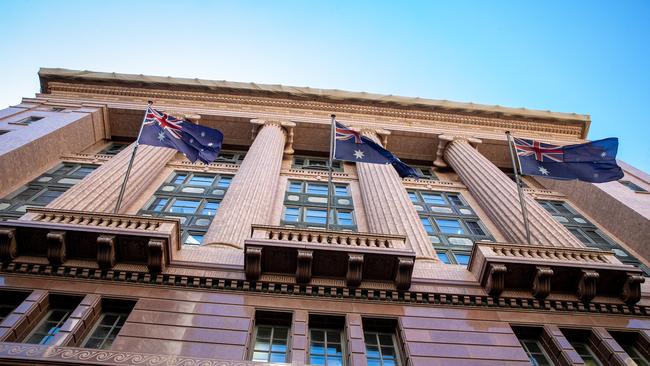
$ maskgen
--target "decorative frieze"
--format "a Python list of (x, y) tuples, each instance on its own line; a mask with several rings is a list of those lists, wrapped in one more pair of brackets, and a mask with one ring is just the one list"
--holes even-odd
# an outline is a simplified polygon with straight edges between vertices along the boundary
[(47, 258), (50, 264), (60, 265), (65, 262), (66, 258), (66, 231), (52, 231), (46, 234), (47, 252)]
[(97, 261), (99, 268), (105, 269), (114, 267), (116, 261), (115, 254), (115, 249), (116, 235), (100, 235), (97, 239)]

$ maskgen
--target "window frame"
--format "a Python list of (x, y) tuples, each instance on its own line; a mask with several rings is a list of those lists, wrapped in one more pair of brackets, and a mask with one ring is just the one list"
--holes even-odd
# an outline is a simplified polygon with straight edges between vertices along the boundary
[[(83, 339), (80, 343), (83, 348), (102, 350), (106, 350), (110, 349), (113, 343), (126, 323), (135, 306), (136, 301), (126, 300), (121, 300), (106, 298), (102, 298), (101, 303), (101, 313)], [(95, 336), (95, 332), (101, 327), (106, 325), (102, 324), (103, 322), (107, 315), (117, 315), (118, 317), (110, 327), (110, 331), (103, 337), (99, 337)], [(88, 343), (93, 339), (102, 339), (102, 340), (98, 347), (88, 347)], [(108, 347), (104, 347), (109, 340), (110, 340)], [(117, 323), (122, 320), (118, 328)], [(117, 332), (113, 333), (116, 328)]]
[[(368, 355), (368, 346), (377, 346), (379, 353), (379, 362), (382, 366), (384, 364), (384, 360), (382, 348), (387, 347), (381, 343), (380, 336), (390, 336), (395, 355), (394, 364), (398, 366), (404, 365), (403, 350), (403, 343), (399, 336), (399, 325), (397, 319), (387, 318), (384, 319), (380, 318), (364, 317), (362, 320), (362, 327), (363, 337), (366, 357), (368, 360), (372, 358)], [(367, 336), (368, 333), (374, 333), (375, 335), (376, 344), (369, 344)], [(377, 359), (374, 356), (373, 359)]]
[[(442, 263), (466, 265), (459, 257), (469, 258), (474, 241), (495, 241), (493, 237), (474, 209), (470, 205), (461, 192), (455, 192), (413, 189), (407, 189), (408, 196), (415, 209), (435, 251), (439, 254), (444, 254), (448, 260)], [(463, 230), (462, 234), (447, 233), (443, 232), (437, 220), (455, 220)], [(469, 245), (452, 242), (455, 237), (461, 240), (468, 239), (473, 243)], [(475, 234), (475, 228), (470, 223), (477, 226), (484, 234)], [(437, 212), (434, 208), (438, 208)]]
[[(320, 157), (305, 155), (293, 155), (292, 160), (291, 169), (307, 170), (320, 171), (328, 171), (329, 158), (325, 157)], [(337, 172), (343, 172), (344, 170), (342, 161), (337, 160), (332, 160), (332, 171)], [(317, 161), (325, 164), (312, 164), (310, 163)]]
[[(304, 228), (318, 228), (322, 229), (326, 227), (325, 222), (321, 223), (315, 222), (307, 222), (307, 216), (308, 210), (322, 210), (327, 211), (327, 188), (310, 192), (310, 187), (328, 187), (328, 182), (322, 182), (305, 180), (289, 179), (287, 182), (287, 187), (285, 191), (281, 222), (281, 226)], [(332, 182), (331, 190), (334, 194), (331, 200), (330, 213), (330, 228), (334, 230), (351, 231), (357, 231), (357, 222), (351, 190), (351, 185), (348, 183)], [(292, 216), (297, 216), (299, 221), (291, 221), (286, 219), (288, 210), (298, 210), (298, 214)], [(349, 215), (353, 224), (340, 224), (343, 214)]]
[[(181, 244), (186, 245), (202, 245), (190, 242), (190, 237), (201, 236), (205, 235), (221, 204), (235, 175), (224, 173), (210, 173), (178, 170), (174, 170), (165, 180), (152, 195), (139, 211), (138, 215), (144, 216), (178, 218), (181, 220)], [(171, 212), (170, 210), (178, 200), (199, 201), (193, 213), (183, 212)], [(195, 176), (205, 177), (210, 176), (213, 181), (208, 185), (191, 183)], [(205, 206), (212, 203), (218, 204), (213, 214), (203, 214)], [(207, 220), (206, 225), (201, 225), (199, 220)], [(222, 185), (222, 181), (228, 181), (227, 188)], [(201, 192), (187, 192), (192, 189), (203, 191)], [(159, 203), (164, 200), (164, 204)]]
[(28, 126), (35, 122), (39, 121), (45, 118), (46, 117), (40, 116), (28, 116), (14, 122), (8, 122), (9, 124), (14, 125)]
[[(274, 335), (276, 327), (286, 329), (285, 350), (284, 354), (285, 358), (281, 363), (290, 363), (291, 347), (293, 314), (289, 312), (257, 310), (255, 316), (253, 327), (253, 332), (251, 332), (251, 344), (249, 352), (248, 359), (254, 362), (279, 362), (277, 361), (271, 361), (273, 351)], [(256, 346), (258, 342), (258, 336), (260, 327), (271, 327), (271, 333), (268, 339), (268, 350), (259, 350), (256, 352), (262, 352), (267, 353), (267, 357), (265, 361), (254, 359), (256, 350)], [(280, 354), (282, 352), (275, 352), (276, 354)]]

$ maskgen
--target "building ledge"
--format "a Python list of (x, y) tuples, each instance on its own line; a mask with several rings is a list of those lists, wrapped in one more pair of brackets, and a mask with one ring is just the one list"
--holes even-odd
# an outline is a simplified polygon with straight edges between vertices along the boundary
[(262, 274), (294, 275), (296, 284), (307, 284), (315, 277), (324, 278), (345, 279), (346, 286), (357, 287), (365, 280), (393, 282), (398, 290), (407, 290), (410, 286), (415, 257), (415, 253), (406, 248), (405, 237), (388, 235), (307, 229), (253, 225), (251, 238), (245, 241), (245, 272), (247, 280), (254, 281), (259, 279)]
[(20, 219), (0, 222), (0, 261), (9, 262), (18, 257), (45, 257), (50, 265), (62, 265), (69, 261), (95, 261), (99, 269), (110, 269), (119, 264), (145, 265), (151, 273), (162, 272), (171, 259), (172, 252), (179, 250), (179, 222), (175, 219), (154, 218), (129, 215), (83, 212), (45, 208), (27, 208), (27, 214)]
[(544, 300), (551, 294), (574, 294), (582, 303), (589, 303), (595, 296), (618, 297), (629, 305), (635, 305), (641, 298), (640, 284), (646, 281), (640, 269), (630, 265), (622, 264), (613, 253), (596, 249), (578, 248), (548, 247), (501, 243), (489, 243), (475, 242), (468, 269), (474, 274), (490, 296), (499, 297), (504, 290), (526, 290), (539, 300)]

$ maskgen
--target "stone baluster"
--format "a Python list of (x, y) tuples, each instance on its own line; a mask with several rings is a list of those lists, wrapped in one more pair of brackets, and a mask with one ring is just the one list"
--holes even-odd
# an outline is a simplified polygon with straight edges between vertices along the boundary
[[(448, 145), (444, 151), (444, 159), (455, 171), (477, 201), (510, 242), (517, 243), (526, 243), (526, 236), (516, 184), (504, 173), (478, 151), (472, 144), (479, 144), (481, 140), (470, 138), (461, 138), (441, 135), (439, 139), (440, 143)], [(532, 198), (524, 193), (528, 215), (532, 245), (539, 245), (567, 247), (584, 247), (584, 245)]]
[(244, 240), (251, 236), (251, 224), (270, 224), (271, 212), (279, 179), (283, 155), (287, 134), (285, 127), (293, 127), (294, 123), (274, 121), (253, 120), (252, 123), (259, 126), (254, 140), (230, 186), (204, 238), (204, 245), (224, 246), (243, 248)]
[[(432, 244), (409, 197), (400, 177), (391, 165), (387, 165), (363, 163), (356, 163), (362, 199), (367, 218), (369, 230), (374, 233), (380, 233), (406, 236), (406, 244), (415, 252), (418, 259), (437, 260)], [(380, 141), (377, 131), (368, 129), (362, 129), (361, 133), (379, 143)]]
[[(119, 193), (135, 143), (129, 146), (94, 171), (47, 206), (49, 208), (112, 213), (115, 207)], [(152, 178), (157, 176), (164, 168), (167, 163), (176, 153), (175, 149), (141, 145), (138, 148), (119, 213), (124, 213), (131, 203), (138, 199), (140, 194), (152, 183)]]

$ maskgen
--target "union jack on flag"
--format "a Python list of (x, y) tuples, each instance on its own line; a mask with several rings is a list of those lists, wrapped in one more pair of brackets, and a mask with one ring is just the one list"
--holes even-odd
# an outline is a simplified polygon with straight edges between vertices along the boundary
[(217, 157), (221, 147), (223, 139), (223, 134), (218, 130), (199, 125), (187, 120), (177, 118), (152, 108), (150, 104), (146, 111), (138, 143), (148, 145), (172, 148), (181, 152), (192, 162), (199, 160), (207, 164), (213, 162)]
[(564, 162), (564, 152), (561, 146), (544, 143), (538, 141), (516, 138), (514, 138), (514, 143), (518, 156), (522, 157), (527, 156), (534, 156), (535, 160), (542, 162), (547, 161), (560, 162)]
[(182, 126), (183, 120), (178, 119), (174, 117), (161, 112), (154, 109), (150, 106), (148, 106), (145, 117), (144, 124), (146, 126), (150, 126), (156, 124), (171, 134), (174, 138), (181, 139), (180, 131), (184, 128)]
[(354, 139), (355, 144), (362, 144), (363, 142), (360, 133), (359, 133), (348, 128), (337, 122), (336, 125), (336, 140), (344, 141), (347, 140)]

